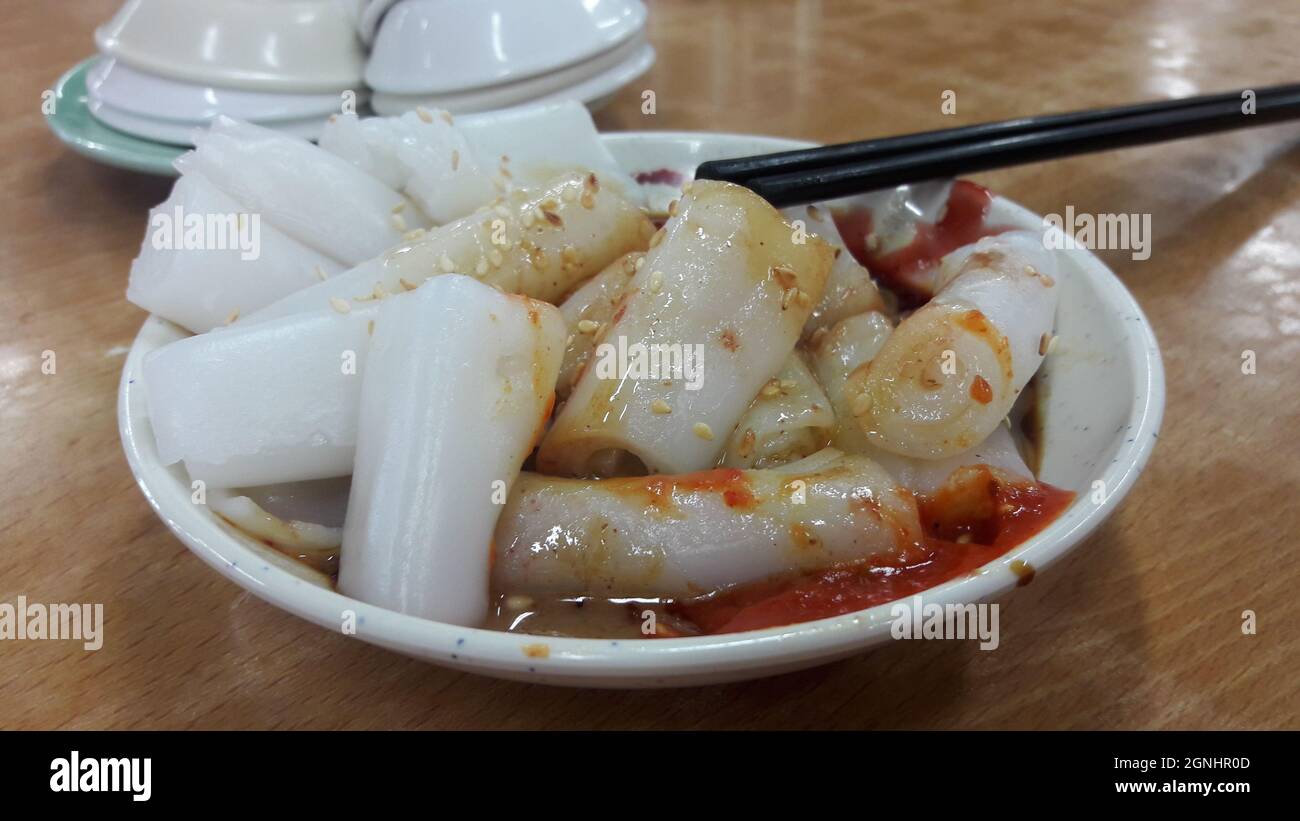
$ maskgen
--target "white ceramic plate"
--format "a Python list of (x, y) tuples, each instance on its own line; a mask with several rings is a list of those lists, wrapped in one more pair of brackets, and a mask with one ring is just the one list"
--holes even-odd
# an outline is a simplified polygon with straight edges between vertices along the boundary
[[(403, 615), (342, 596), (323, 585), (323, 578), (232, 530), (191, 498), (191, 487), (182, 467), (159, 464), (140, 380), (142, 359), (151, 351), (185, 334), (156, 316), (148, 318), (128, 355), (119, 392), (119, 422), (125, 453), (141, 489), (162, 519), (197, 555), (235, 583), (271, 603), (327, 629), (340, 630), (345, 611), (356, 613), (356, 638), (444, 666), (499, 677), (569, 685), (616, 687), (674, 686), (738, 680), (794, 670), (841, 658), (891, 640), (889, 605), (813, 622), (738, 634), (675, 639), (625, 640), (547, 638), (452, 626)], [(1164, 407), (1164, 377), (1157, 344), (1143, 312), (1113, 273), (1090, 253), (1077, 251), (1063, 268), (1057, 330), (1061, 342), (1047, 361), (1043, 480), (1079, 493), (1073, 505), (1042, 532), (975, 574), (934, 587), (924, 594), (925, 603), (969, 603), (990, 599), (1011, 590), (1019, 579), (1008, 567), (1017, 559), (1042, 572), (1081, 541), (1112, 513), (1133, 485), (1154, 447)], [(801, 147), (806, 143), (759, 137), (664, 132), (605, 135), (608, 146), (630, 174), (671, 168), (687, 177), (701, 161)], [(1039, 229), (1041, 218), (1000, 197), (990, 217), (997, 222)], [(1107, 495), (1100, 504), (1092, 502), (1091, 485), (1096, 478), (1106, 482)], [(650, 191), (652, 202), (662, 208), (673, 191), (662, 185)]]

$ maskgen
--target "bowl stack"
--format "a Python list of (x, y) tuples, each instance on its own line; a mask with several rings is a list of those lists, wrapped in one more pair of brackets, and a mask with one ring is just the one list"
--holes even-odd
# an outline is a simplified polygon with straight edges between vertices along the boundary
[[(85, 65), (85, 106), (101, 134), (92, 134), (73, 122), (63, 124), (65, 138), (98, 158), (114, 148), (112, 135), (134, 140), (136, 150), (193, 146), (193, 134), (221, 115), (316, 140), (329, 114), (356, 109), (391, 116), (423, 107), (447, 110), (455, 114), (483, 112), (541, 102), (575, 100), (595, 109), (654, 65), (655, 51), (646, 40), (646, 6), (637, 0), (127, 0), (115, 16), (95, 32), (99, 55)], [(140, 169), (144, 161), (117, 163)]]
[(644, 74), (654, 62), (655, 52), (645, 39), (646, 7), (638, 0), (404, 0), (389, 9), (378, 26), (365, 72), (366, 83), (373, 91), (372, 106), (378, 114), (395, 115), (421, 106), (465, 113), (504, 108), (540, 101), (575, 99), (595, 108), (620, 88)]
[(152, 141), (189, 145), (192, 132), (221, 114), (314, 139), (327, 116), (346, 106), (364, 101), (365, 50), (361, 34), (366, 24), (373, 25), (391, 2), (322, 0), (128, 0), (113, 18), (95, 32), (101, 58), (87, 77), (88, 108), (94, 117), (109, 127)]

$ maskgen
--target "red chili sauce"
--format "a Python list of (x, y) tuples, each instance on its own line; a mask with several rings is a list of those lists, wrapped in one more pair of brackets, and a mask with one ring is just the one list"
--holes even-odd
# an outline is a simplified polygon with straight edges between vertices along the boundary
[[(672, 611), (687, 618), (707, 634), (730, 633), (798, 623), (844, 614), (904, 598), (958, 577), (971, 574), (1047, 527), (1072, 501), (1076, 494), (1042, 483), (1006, 483), (996, 480), (986, 468), (971, 468), (985, 474), (977, 493), (964, 492), (961, 499), (945, 498), (944, 491), (918, 501), (925, 541), (902, 551), (900, 555), (752, 584), (699, 600), (675, 604)], [(1033, 569), (1024, 564), (1017, 572), (1023, 585), (1032, 578)]]
[(965, 180), (957, 180), (953, 184), (941, 219), (935, 223), (917, 223), (915, 237), (908, 246), (885, 253), (868, 247), (867, 240), (873, 229), (873, 213), (869, 208), (860, 207), (834, 211), (833, 218), (847, 248), (883, 285), (897, 293), (902, 308), (916, 307), (933, 296), (931, 270), (943, 256), (982, 237), (1000, 233), (1003, 229), (986, 227), (985, 220), (993, 199), (992, 193), (983, 187)]

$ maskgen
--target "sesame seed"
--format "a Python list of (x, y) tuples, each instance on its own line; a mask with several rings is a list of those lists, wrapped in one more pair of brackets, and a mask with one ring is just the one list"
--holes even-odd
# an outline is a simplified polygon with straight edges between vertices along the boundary
[(783, 289), (790, 289), (795, 288), (798, 284), (798, 277), (797, 272), (790, 268), (785, 266), (778, 265), (771, 267), (770, 274), (778, 283)]
[(351, 311), (351, 306), (349, 302), (338, 297), (331, 297), (329, 301), (330, 305), (337, 313), (346, 314)]
[(582, 319), (577, 324), (577, 328), (580, 333), (588, 335), (594, 334), (599, 329), (599, 323), (589, 319)]
[(426, 123), (432, 123), (433, 119), (432, 114), (426, 109), (422, 107), (417, 107), (416, 112), (419, 119)]
[(692, 429), (696, 436), (705, 440), (714, 440), (714, 434), (710, 426), (703, 422), (697, 422), (693, 425)]
[(651, 409), (653, 413), (662, 415), (672, 413), (672, 408), (668, 403), (662, 399), (655, 399), (651, 404)]

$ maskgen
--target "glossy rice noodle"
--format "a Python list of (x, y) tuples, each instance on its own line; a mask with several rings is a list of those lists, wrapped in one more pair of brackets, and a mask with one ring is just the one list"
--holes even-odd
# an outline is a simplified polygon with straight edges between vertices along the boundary
[(461, 625), (479, 625), (487, 616), (489, 556), (493, 530), (510, 490), (551, 409), (565, 335), (564, 324), (555, 306), (503, 293), (463, 275), (437, 278), (405, 299), (392, 299), (381, 306), (363, 385), (356, 456), (339, 569), (339, 591), (372, 604), (416, 616)]
[(502, 172), (506, 186), (529, 187), (543, 185), (558, 175), (577, 172), (598, 174), (607, 186), (638, 206), (645, 205), (644, 194), (614, 157), (598, 132), (586, 106), (574, 99), (457, 116), (453, 121), (483, 165)]
[(257, 218), (196, 171), (177, 180), (168, 199), (150, 211), (149, 224), (138, 256), (132, 264), (126, 298), (136, 305), (196, 333), (204, 332), (344, 270), (344, 265)]
[(942, 459), (924, 459), (902, 456), (874, 448), (868, 449), (868, 455), (898, 481), (900, 485), (920, 495), (931, 496), (960, 473), (961, 469), (974, 466), (986, 466), (996, 470), (999, 478), (1012, 482), (1034, 482), (1033, 475), (1018, 450), (1009, 428), (999, 424), (987, 438), (970, 450)]
[(762, 468), (780, 465), (811, 455), (825, 447), (835, 424), (835, 419), (829, 400), (805, 362), (802, 354), (797, 351), (791, 354), (782, 370), (763, 386), (731, 434), (721, 462), (723, 467)]
[(893, 330), (893, 323), (886, 315), (876, 310), (839, 321), (829, 331), (819, 336), (810, 346), (810, 358), (816, 375), (833, 409), (836, 422), (831, 433), (831, 445), (850, 453), (865, 453), (873, 451), (864, 433), (853, 419), (849, 386), (851, 381), (860, 382), (865, 375), (868, 366)]
[(873, 446), (902, 455), (936, 459), (955, 455), (983, 441), (1000, 423), (1045, 356), (1054, 321), (1057, 299), (1055, 259), (1036, 232), (1018, 231), (987, 238), (951, 253), (941, 264), (941, 288), (933, 299), (901, 322), (875, 356), (860, 384), (851, 383), (848, 392), (852, 414)]
[(559, 305), (569, 331), (564, 358), (557, 387), (557, 396), (561, 399), (567, 398), (574, 384), (596, 349), (596, 335), (591, 328), (609, 324), (644, 256), (644, 252), (632, 252), (621, 257), (601, 272), (584, 283)]
[(431, 277), (453, 272), (472, 276), (506, 291), (553, 303), (625, 253), (644, 248), (654, 229), (646, 214), (602, 184), (595, 174), (570, 173), (559, 177), (543, 188), (511, 192), (496, 202), (339, 275), (295, 293), (242, 320), (254, 322), (322, 308), (337, 300), (355, 305), (385, 294), (413, 288)]
[(403, 192), (436, 224), (443, 224), (470, 213), (496, 195), (492, 176), (496, 165), (482, 166), (464, 137), (445, 114), (421, 109), (396, 117), (359, 119), (354, 112), (331, 116), (319, 139), (320, 147), (344, 159), (392, 188)]
[[(400, 242), (406, 229), (427, 227), (429, 221), (408, 205), (405, 197), (351, 164), (301, 138), (220, 116), (208, 130), (196, 133), (196, 149), (177, 159), (176, 168), (183, 174), (200, 173), (247, 210), (262, 215), (262, 219), (311, 248), (349, 265), (357, 264)], [(398, 209), (406, 215), (402, 224), (393, 219)]]
[(618, 597), (689, 597), (785, 573), (901, 553), (923, 538), (914, 499), (872, 461), (830, 449), (779, 468), (760, 470), (718, 469), (685, 475), (596, 480), (561, 479), (526, 473), (520, 479), (496, 529), (493, 585), (499, 592), (525, 591), (536, 595)]
[(789, 221), (799, 220), (808, 232), (818, 235), (833, 247), (834, 259), (821, 298), (813, 308), (803, 330), (803, 339), (809, 339), (820, 329), (828, 329), (840, 320), (870, 311), (887, 312), (886, 303), (877, 285), (866, 268), (845, 250), (844, 242), (828, 210), (817, 206), (799, 206), (782, 210)]
[(747, 189), (721, 182), (697, 182), (689, 189), (651, 247), (609, 323), (595, 330), (597, 347), (539, 450), (536, 466), (545, 473), (575, 476), (617, 474), (628, 467), (662, 473), (688, 472), (714, 466), (733, 429), (761, 387), (783, 367), (822, 291), (834, 255), (828, 244), (815, 236), (796, 243), (794, 230), (775, 209)]
[(351, 473), (356, 434), (361, 380), (370, 343), (370, 328), (376, 317), (378, 305), (374, 303), (344, 314), (328, 309), (256, 324), (240, 324), (174, 342), (149, 354), (142, 365), (149, 413), (161, 463), (170, 464), (183, 460), (191, 478), (213, 487), (244, 487), (340, 476)]

